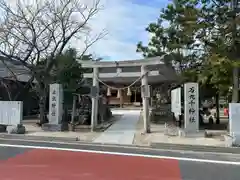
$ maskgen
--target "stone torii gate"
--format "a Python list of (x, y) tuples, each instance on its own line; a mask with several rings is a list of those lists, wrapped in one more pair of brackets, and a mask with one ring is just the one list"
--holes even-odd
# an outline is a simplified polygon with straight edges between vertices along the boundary
[[(92, 79), (92, 86), (97, 95), (98, 94), (99, 86), (99, 81), (104, 82), (110, 82), (130, 84), (138, 78), (141, 83), (142, 101), (143, 109), (144, 131), (146, 133), (150, 133), (149, 105), (150, 92), (149, 88), (149, 84), (158, 83), (164, 81), (176, 81), (177, 79), (176, 73), (174, 69), (166, 65), (162, 60), (165, 57), (159, 57), (149, 58), (137, 60), (127, 60), (115, 62), (113, 61), (79, 61), (83, 68), (92, 68), (94, 73), (85, 73), (83, 78), (88, 78)], [(97, 123), (98, 105), (98, 95), (92, 97), (92, 105), (91, 128), (93, 132)]]

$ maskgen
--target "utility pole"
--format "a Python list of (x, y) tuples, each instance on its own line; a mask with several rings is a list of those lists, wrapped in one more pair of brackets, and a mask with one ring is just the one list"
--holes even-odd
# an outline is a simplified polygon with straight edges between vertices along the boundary
[[(231, 6), (233, 13), (233, 19), (232, 19), (234, 24), (233, 25), (232, 38), (234, 51), (233, 58), (234, 56), (234, 61), (237, 61), (238, 59), (237, 54), (237, 50), (235, 46), (236, 44), (237, 27), (236, 22), (236, 18), (238, 11), (239, 7), (239, 0), (232, 0), (231, 5)], [(233, 70), (233, 80), (232, 97), (232, 101), (233, 103), (237, 103), (239, 100), (239, 69), (238, 67), (234, 67)]]

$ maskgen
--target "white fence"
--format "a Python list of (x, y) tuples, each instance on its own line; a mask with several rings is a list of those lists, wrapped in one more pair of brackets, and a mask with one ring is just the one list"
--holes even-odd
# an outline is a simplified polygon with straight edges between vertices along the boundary
[(0, 101), (0, 125), (16, 125), (21, 124), (22, 118), (23, 105), (22, 101)]

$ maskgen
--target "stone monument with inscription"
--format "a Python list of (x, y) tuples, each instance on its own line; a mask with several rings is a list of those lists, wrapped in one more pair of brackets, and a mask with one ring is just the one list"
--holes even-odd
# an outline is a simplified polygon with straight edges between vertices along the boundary
[(49, 112), (48, 117), (49, 121), (48, 123), (43, 125), (43, 129), (45, 130), (52, 131), (61, 131), (64, 129), (63, 126), (62, 122), (63, 114), (63, 89), (61, 84), (50, 84), (49, 97)]
[(185, 83), (184, 86), (184, 128), (186, 133), (195, 133), (199, 131), (199, 90), (198, 83)]

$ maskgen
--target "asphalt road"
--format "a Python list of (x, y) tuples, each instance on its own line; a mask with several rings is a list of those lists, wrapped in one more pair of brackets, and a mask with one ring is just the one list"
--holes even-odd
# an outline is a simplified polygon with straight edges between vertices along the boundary
[(240, 155), (228, 154), (202, 153), (182, 151), (172, 151), (143, 148), (138, 148), (118, 146), (105, 146), (90, 144), (66, 144), (43, 142), (8, 140), (0, 140), (0, 180), (33, 180), (31, 179), (39, 180), (89, 180), (154, 180), (210, 180), (214, 179), (223, 180), (240, 180), (240, 175), (239, 171), (240, 167)]

